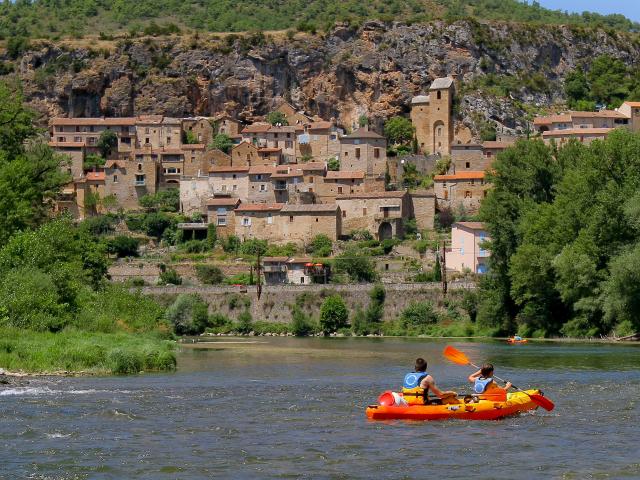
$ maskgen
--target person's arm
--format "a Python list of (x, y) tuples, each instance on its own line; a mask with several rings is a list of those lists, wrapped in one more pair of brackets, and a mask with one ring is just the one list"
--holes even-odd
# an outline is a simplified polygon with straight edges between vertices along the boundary
[(429, 375), (421, 381), (420, 387), (425, 389), (428, 387), (430, 391), (440, 398), (447, 396), (453, 395), (457, 395), (457, 393), (452, 391), (442, 391), (435, 386), (435, 382), (433, 378)]
[(468, 377), (468, 381), (471, 383), (475, 383), (475, 380), (481, 376), (481, 370), (479, 370), (472, 374)]

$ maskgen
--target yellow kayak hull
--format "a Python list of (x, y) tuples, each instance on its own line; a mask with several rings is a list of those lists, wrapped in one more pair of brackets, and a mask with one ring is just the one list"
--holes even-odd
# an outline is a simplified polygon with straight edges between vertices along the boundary
[[(381, 405), (372, 405), (366, 408), (367, 418), (374, 420), (392, 420), (396, 419), (411, 420), (440, 420), (452, 418), (470, 420), (494, 420), (535, 409), (539, 406), (532, 401), (526, 393), (521, 392), (507, 393), (507, 401), (480, 400), (477, 402), (442, 405), (385, 406)], [(540, 394), (540, 390), (527, 390), (527, 394)]]

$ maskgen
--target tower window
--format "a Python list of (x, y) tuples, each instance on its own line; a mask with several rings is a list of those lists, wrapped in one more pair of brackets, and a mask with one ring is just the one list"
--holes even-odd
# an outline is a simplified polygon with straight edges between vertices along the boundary
[(437, 99), (440, 100), (441, 98), (441, 93), (443, 92), (439, 91), (437, 93)]

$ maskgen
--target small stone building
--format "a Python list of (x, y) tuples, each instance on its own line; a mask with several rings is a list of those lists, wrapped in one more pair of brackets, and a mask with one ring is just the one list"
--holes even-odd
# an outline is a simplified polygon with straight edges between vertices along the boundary
[(454, 174), (444, 175), (436, 175), (434, 178), (434, 189), (438, 206), (447, 207), (455, 209), (461, 206), (470, 212), (476, 212), (479, 208), (482, 199), (486, 197), (488, 189), (492, 187), (485, 180), (485, 171), (466, 171)]
[(387, 144), (385, 138), (378, 134), (363, 127), (350, 134), (340, 138), (340, 158), (341, 170), (355, 171), (354, 170), (364, 171), (366, 176), (384, 176), (386, 169), (386, 164), (387, 160), (386, 151)]
[(452, 115), (454, 92), (454, 79), (449, 77), (435, 79), (430, 86), (429, 95), (420, 95), (413, 98), (411, 104), (411, 119), (416, 129), (416, 137), (419, 149), (422, 153), (446, 155), (450, 154), (450, 146), (454, 139), (454, 124)]

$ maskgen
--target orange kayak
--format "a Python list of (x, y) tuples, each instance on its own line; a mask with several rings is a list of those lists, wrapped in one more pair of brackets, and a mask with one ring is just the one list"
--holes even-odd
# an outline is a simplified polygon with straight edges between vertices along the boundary
[[(396, 419), (409, 420), (440, 420), (452, 418), (470, 420), (494, 420), (535, 409), (539, 406), (532, 401), (528, 395), (522, 392), (508, 393), (506, 401), (479, 400), (475, 402), (444, 405), (422, 405), (400, 406), (370, 405), (366, 410), (367, 417), (372, 420), (392, 420)], [(540, 394), (540, 390), (526, 390), (530, 394)]]
[(508, 343), (513, 344), (523, 344), (528, 342), (528, 340), (526, 339), (522, 339), (518, 340), (514, 338), (508, 338), (507, 341)]

